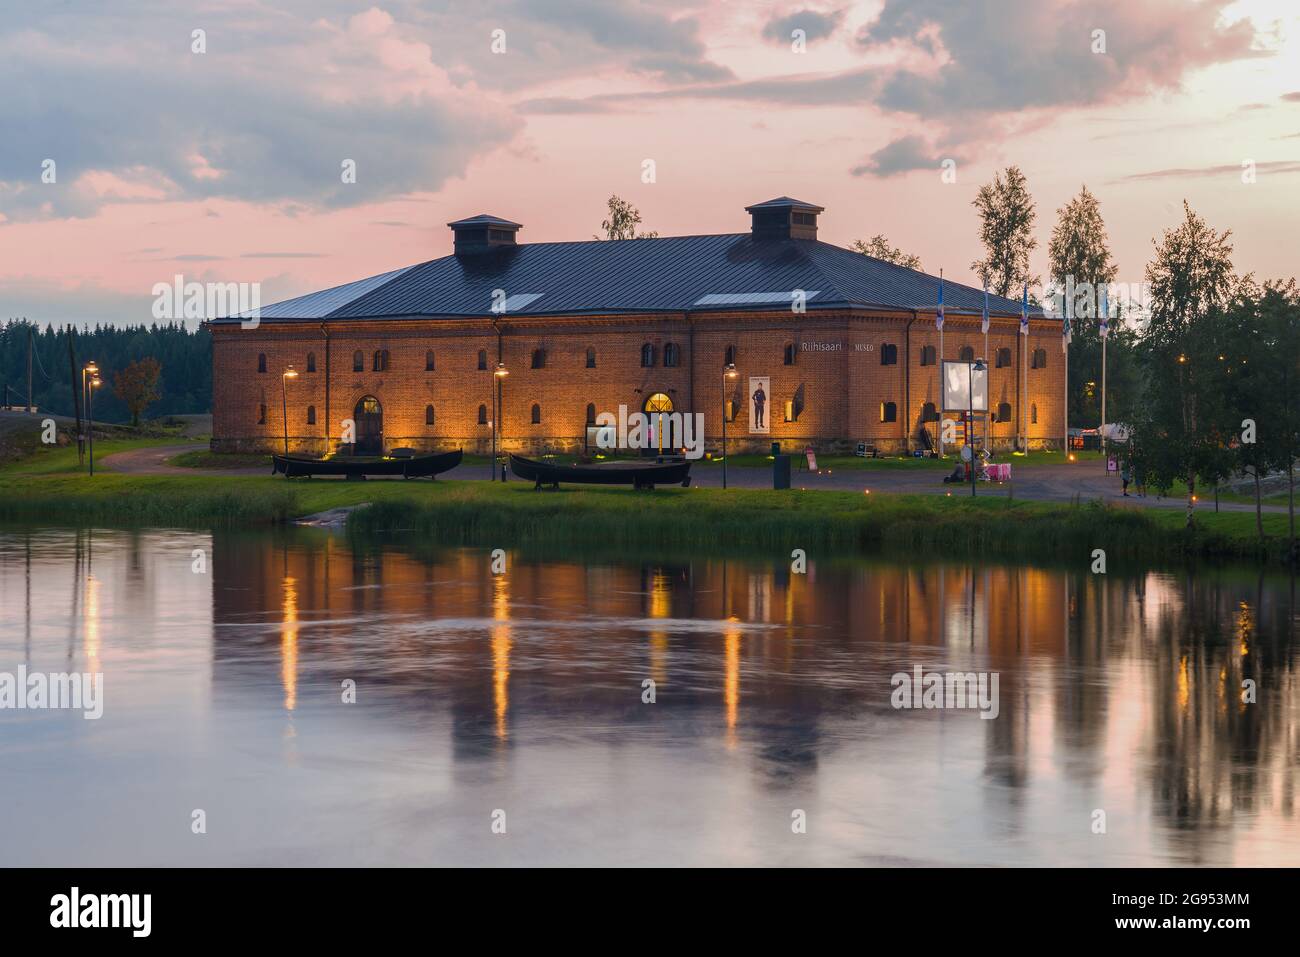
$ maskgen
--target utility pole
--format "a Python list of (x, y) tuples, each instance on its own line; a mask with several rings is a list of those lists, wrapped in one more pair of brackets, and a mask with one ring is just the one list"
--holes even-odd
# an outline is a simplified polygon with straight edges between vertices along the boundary
[(28, 334), (27, 351), (27, 406), (26, 410), (29, 415), (33, 412), (32, 395), (33, 371), (33, 325), (29, 323), (27, 330)]
[(66, 333), (70, 366), (70, 379), (76, 425), (78, 448), (79, 464), (84, 464), (85, 446), (85, 437), (82, 425), (83, 421), (82, 412), (82, 398), (75, 355), (74, 336), (73, 327), (69, 324), (66, 328)]

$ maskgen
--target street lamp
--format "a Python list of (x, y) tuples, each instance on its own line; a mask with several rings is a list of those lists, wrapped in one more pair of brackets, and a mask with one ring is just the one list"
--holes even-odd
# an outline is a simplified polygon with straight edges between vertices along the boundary
[(90, 416), (90, 393), (93, 388), (88, 381), (98, 378), (98, 367), (93, 359), (83, 367), (82, 376), (82, 405), (87, 409), (86, 428), (86, 436), (79, 436), (79, 441), (90, 435), (92, 444), (92, 450), (90, 466), (90, 474), (93, 474), (93, 439), (92, 420)]
[[(496, 477), (495, 473), (497, 458), (497, 435), (500, 428), (500, 417), (503, 412), (502, 401), (502, 387), (504, 378), (509, 374), (503, 360), (499, 360), (494, 371), (494, 379), (496, 384), (492, 431), (492, 474), (489, 479), (495, 481)], [(503, 464), (501, 481), (505, 481)], [(502, 436), (502, 451), (504, 451)]]
[(726, 398), (727, 380), (736, 378), (738, 374), (734, 363), (727, 363), (724, 369), (724, 374), (722, 380), (722, 450), (723, 454), (722, 473), (722, 488), (727, 489), (727, 437), (726, 433), (728, 406)]
[(973, 433), (974, 429), (973, 410), (974, 376), (975, 372), (987, 372), (987, 367), (983, 358), (978, 358), (969, 364), (968, 399), (967, 440), (967, 446), (970, 451), (971, 489), (972, 498), (976, 496), (976, 452), (973, 442)]
[(289, 452), (287, 420), (287, 390), (286, 383), (288, 379), (296, 378), (298, 374), (294, 369), (292, 365), (289, 365), (282, 374), (282, 406), (284, 429), (284, 445), (285, 455), (288, 456)]
[[(94, 390), (102, 384), (102, 381), (98, 375), (94, 375), (89, 381), (88, 423), (92, 422), (93, 410), (93, 400)], [(89, 463), (90, 473), (93, 477), (94, 471), (93, 444), (93, 429), (88, 429), (89, 443)]]

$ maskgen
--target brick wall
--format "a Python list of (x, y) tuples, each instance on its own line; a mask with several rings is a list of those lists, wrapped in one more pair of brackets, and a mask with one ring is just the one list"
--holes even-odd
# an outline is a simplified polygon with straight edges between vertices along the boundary
[[(290, 449), (315, 454), (337, 446), (345, 423), (364, 396), (374, 396), (382, 405), (385, 448), (489, 450), (491, 426), (479, 422), (480, 405), (490, 420), (498, 350), (509, 374), (502, 379), (502, 446), (516, 451), (569, 450), (583, 447), (589, 402), (597, 412), (640, 411), (651, 394), (666, 393), (677, 411), (703, 413), (709, 449), (720, 447), (726, 349), (733, 346), (738, 375), (724, 387), (737, 406), (727, 429), (730, 449), (764, 451), (775, 440), (787, 451), (848, 449), (861, 440), (886, 451), (901, 451), (916, 432), (924, 403), (939, 401), (938, 365), (921, 366), (922, 347), (939, 345), (932, 314), (913, 318), (911, 313), (811, 312), (795, 317), (785, 312), (531, 320), (506, 316), (496, 329), (488, 320), (346, 322), (328, 323), (328, 339), (320, 323), (265, 322), (254, 330), (222, 325), (213, 328), (213, 448), (221, 451), (281, 449), (284, 432), (280, 374), (291, 364), (299, 375), (285, 382)], [(994, 445), (1005, 447), (1015, 440), (1023, 413), (1030, 446), (1061, 444), (1063, 365), (1058, 325), (1046, 320), (1034, 324), (1024, 356), (1016, 319), (995, 320), (989, 339), (992, 408), (1009, 402), (1013, 418), (991, 425)], [(953, 360), (967, 344), (980, 356), (986, 352), (978, 321), (948, 317), (943, 350)], [(750, 434), (748, 419), (749, 378), (769, 376), (769, 434)], [(1029, 408), (1021, 409), (1017, 376), (1036, 348), (1046, 351), (1046, 369), (1028, 369)], [(993, 361), (999, 347), (1011, 350), (1012, 365), (998, 369)], [(881, 351), (886, 344), (897, 346), (897, 363), (881, 365)], [(374, 370), (374, 353), (388, 350), (388, 370)], [(654, 347), (654, 366), (642, 367), (642, 345)], [(881, 405), (895, 403), (895, 421), (881, 422)], [(664, 366), (668, 345), (678, 348), (678, 365)], [(533, 368), (533, 354), (544, 350), (544, 367)], [(595, 349), (595, 368), (587, 368), (587, 349)], [(355, 352), (362, 353), (362, 371), (352, 369)], [(785, 364), (786, 346), (794, 346), (794, 363)], [(426, 353), (432, 350), (435, 368), (426, 371)], [(787, 422), (786, 402), (794, 403), (796, 414)], [(433, 406), (434, 424), (426, 424), (426, 407)], [(487, 369), (479, 369), (479, 350), (484, 351)], [(266, 355), (265, 372), (257, 371), (260, 355)], [(308, 354), (314, 354), (315, 372), (308, 371)], [(315, 425), (308, 423), (308, 407), (315, 409)]]

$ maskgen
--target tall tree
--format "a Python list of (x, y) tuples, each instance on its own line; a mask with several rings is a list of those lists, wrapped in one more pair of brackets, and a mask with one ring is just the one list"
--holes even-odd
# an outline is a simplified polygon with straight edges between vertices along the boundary
[(601, 227), (606, 233), (605, 237), (596, 236), (595, 238), (613, 240), (657, 238), (658, 232), (637, 232), (637, 227), (642, 221), (641, 214), (635, 206), (615, 195), (611, 195), (607, 202), (608, 218), (602, 221)]
[(1025, 178), (1019, 167), (1011, 166), (1002, 174), (996, 174), (992, 183), (981, 186), (973, 203), (981, 218), (980, 238), (986, 250), (985, 257), (972, 263), (971, 268), (995, 295), (1012, 298), (1019, 293), (1023, 284), (1038, 285), (1041, 278), (1029, 272), (1029, 255), (1038, 245), (1031, 232), (1037, 215)]
[(862, 254), (897, 265), (916, 270), (922, 270), (922, 265), (919, 256), (903, 252), (900, 248), (892, 246), (883, 234), (877, 234), (868, 241), (855, 240), (850, 248)]
[[(1108, 239), (1098, 200), (1084, 185), (1076, 196), (1059, 209), (1048, 247), (1050, 283), (1071, 317), (1071, 343), (1068, 355), (1070, 421), (1076, 423), (1100, 421), (1100, 395), (1102, 346), (1097, 319), (1101, 289), (1116, 280), (1117, 269), (1108, 247)], [(1115, 384), (1123, 396), (1131, 383), (1133, 337), (1116, 322), (1107, 343), (1107, 392), (1113, 394)], [(1113, 421), (1122, 421), (1120, 406), (1108, 400), (1108, 413)]]
[(1230, 472), (1234, 459), (1227, 446), (1235, 430), (1229, 400), (1230, 390), (1222, 356), (1231, 351), (1232, 331), (1226, 320), (1227, 308), (1238, 285), (1231, 259), (1230, 232), (1217, 233), (1184, 202), (1185, 219), (1179, 226), (1165, 231), (1145, 272), (1150, 288), (1149, 319), (1139, 342), (1146, 387), (1133, 429), (1143, 457), (1142, 466), (1154, 486), (1168, 490), (1175, 481), (1184, 481), (1187, 489), (1187, 525), (1191, 527), (1197, 479), (1216, 483)]
[(138, 427), (140, 415), (147, 406), (158, 399), (157, 385), (161, 374), (161, 367), (158, 361), (150, 355), (129, 364), (114, 375), (113, 382), (114, 393), (123, 403), (131, 415), (131, 424)]

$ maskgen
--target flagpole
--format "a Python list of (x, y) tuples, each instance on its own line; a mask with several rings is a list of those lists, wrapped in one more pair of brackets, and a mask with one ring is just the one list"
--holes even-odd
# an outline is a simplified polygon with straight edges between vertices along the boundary
[[(986, 368), (993, 368), (993, 360), (989, 353), (988, 333), (990, 321), (989, 317), (987, 279), (983, 283), (984, 300), (982, 322), (982, 329), (984, 340), (984, 361), (988, 364)], [(989, 407), (988, 396), (986, 396), (986, 408), (983, 416), (985, 424), (983, 432), (982, 448), (989, 449), (990, 419), (991, 413)], [(991, 383), (992, 377), (986, 372), (986, 383)], [(986, 393), (992, 390), (986, 387)]]
[(943, 426), (943, 382), (942, 369), (944, 345), (943, 335), (944, 319), (943, 294), (943, 272), (941, 267), (938, 303), (937, 320), (939, 335), (939, 354), (936, 362), (938, 378), (938, 390), (937, 401), (939, 426), (938, 430), (938, 457), (943, 459), (944, 453)]
[(1021, 392), (1018, 419), (1020, 436), (1020, 451), (1028, 453), (1027, 441), (1028, 421), (1025, 405), (1027, 401), (1027, 365), (1029, 344), (1029, 328), (1027, 306), (1027, 282), (1023, 286), (1021, 328), (1022, 341), (1020, 353)]
[(1065, 461), (1069, 462), (1068, 398), (1069, 392), (1068, 348), (1070, 341), (1070, 314), (1073, 306), (1067, 300), (1063, 325), (1064, 386), (1063, 405), (1064, 434), (1063, 449)]
[(1106, 359), (1109, 319), (1109, 306), (1106, 288), (1104, 285), (1101, 291), (1101, 308), (1100, 331), (1102, 343), (1102, 373), (1100, 446), (1104, 456), (1106, 449), (1106, 435), (1105, 431), (1106, 419)]

